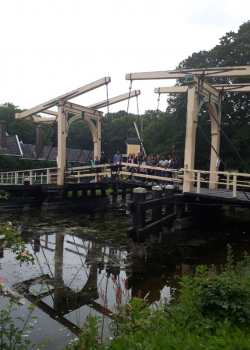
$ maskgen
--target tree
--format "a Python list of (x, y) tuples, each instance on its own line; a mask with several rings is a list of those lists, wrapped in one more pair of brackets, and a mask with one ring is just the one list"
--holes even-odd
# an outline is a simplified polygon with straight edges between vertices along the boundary
[[(5, 120), (7, 123), (7, 133), (12, 136), (18, 135), (19, 140), (26, 144), (36, 144), (36, 128), (38, 124), (26, 121), (20, 120), (15, 119), (15, 113), (21, 113), (23, 110), (20, 109), (12, 103), (8, 102), (0, 105), (0, 120)], [(42, 132), (44, 143), (47, 138), (45, 145), (51, 145), (51, 139), (53, 136), (54, 131), (49, 127), (51, 126), (43, 125), (43, 130)]]

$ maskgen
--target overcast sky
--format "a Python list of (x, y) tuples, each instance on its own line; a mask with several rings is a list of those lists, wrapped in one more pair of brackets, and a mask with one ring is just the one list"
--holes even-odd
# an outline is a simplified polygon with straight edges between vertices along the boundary
[[(30, 108), (63, 94), (106, 76), (110, 76), (112, 81), (109, 85), (109, 96), (113, 97), (128, 91), (129, 82), (124, 79), (126, 73), (175, 69), (178, 64), (194, 52), (210, 49), (219, 43), (219, 39), (230, 30), (237, 31), (239, 26), (250, 19), (249, 0), (195, 0), (174, 0), (28, 0), (1, 0), (0, 38), (1, 42), (0, 65), (0, 103), (11, 102), (22, 108)], [(151, 81), (133, 81), (133, 89), (140, 89), (139, 105), (140, 113), (148, 109), (157, 109), (157, 95), (153, 92), (155, 87), (175, 85), (175, 80), (153, 80)], [(72, 100), (85, 106), (106, 99), (105, 86)], [(110, 107), (111, 112), (126, 109), (127, 103), (123, 102)], [(167, 95), (162, 95), (160, 109), (165, 110)], [(129, 111), (136, 113), (136, 100), (132, 99)]]

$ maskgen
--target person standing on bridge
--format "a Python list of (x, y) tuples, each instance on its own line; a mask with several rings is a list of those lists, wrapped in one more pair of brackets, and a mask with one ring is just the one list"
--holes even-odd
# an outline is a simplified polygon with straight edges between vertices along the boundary
[[(107, 158), (104, 153), (104, 151), (101, 152), (100, 163), (102, 165), (106, 165), (107, 163)], [(101, 172), (104, 173), (102, 172), (106, 172), (106, 168), (105, 166), (101, 168)], [(103, 177), (105, 176), (101, 175), (101, 179), (105, 178)]]
[(119, 165), (122, 161), (122, 155), (121, 155), (119, 150), (117, 150), (117, 152), (114, 156), (113, 160), (116, 165), (117, 165), (116, 170), (117, 172), (119, 168), (120, 172), (121, 170), (121, 165)]
[[(165, 159), (165, 156), (160, 157), (162, 158), (160, 162), (159, 163), (159, 167), (162, 168), (166, 169), (167, 168), (169, 163), (168, 160)], [(161, 177), (166, 177), (167, 179), (167, 175), (168, 176), (166, 171), (161, 171)], [(165, 181), (162, 181), (162, 186), (163, 188), (165, 184), (166, 187), (168, 183), (166, 182), (168, 181), (163, 182)]]
[[(172, 155), (173, 157), (171, 161), (171, 168), (176, 171), (172, 172), (172, 178), (174, 179), (178, 179), (178, 171), (180, 170), (181, 166), (181, 162), (179, 158), (177, 160), (176, 155), (176, 154), (174, 151)], [(179, 189), (179, 182), (175, 182), (174, 184), (175, 188)]]

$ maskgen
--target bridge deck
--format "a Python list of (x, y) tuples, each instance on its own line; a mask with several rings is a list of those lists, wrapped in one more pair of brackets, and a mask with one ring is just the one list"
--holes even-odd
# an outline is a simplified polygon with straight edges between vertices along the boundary
[[(211, 199), (216, 201), (218, 200), (222, 200), (225, 202), (229, 202), (233, 204), (239, 203), (240, 204), (246, 204), (250, 205), (250, 193), (248, 192), (247, 191), (245, 195), (243, 191), (238, 191), (236, 192), (236, 196), (237, 197), (233, 198), (233, 191), (231, 190), (222, 189), (220, 188), (215, 190), (204, 188), (200, 188), (200, 193), (196, 193), (197, 191), (196, 187), (195, 186), (193, 192), (187, 192), (183, 193), (186, 195), (193, 196), (200, 198), (206, 198)], [(181, 191), (182, 190), (182, 186), (180, 186)]]

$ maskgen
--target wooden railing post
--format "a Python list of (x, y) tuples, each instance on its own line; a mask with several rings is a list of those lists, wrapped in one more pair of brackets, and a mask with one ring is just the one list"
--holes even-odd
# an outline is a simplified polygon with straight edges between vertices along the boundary
[(32, 178), (33, 173), (31, 169), (30, 171), (29, 174), (30, 172), (29, 178), (30, 176), (30, 185), (34, 184), (33, 183), (33, 176)]
[(229, 190), (230, 188), (230, 175), (228, 172), (227, 177), (227, 182), (226, 189)]
[(234, 198), (237, 197), (237, 175), (234, 175), (233, 173), (233, 196)]
[(5, 184), (4, 183), (4, 175), (5, 174), (1, 173), (1, 185)]
[[(156, 221), (161, 219), (162, 217), (162, 205), (160, 206), (152, 209), (152, 215), (151, 217), (153, 221)], [(155, 199), (162, 198), (162, 188), (159, 186), (153, 186), (152, 189), (152, 199)]]
[(135, 188), (133, 189), (134, 203), (135, 205), (133, 213), (133, 227), (135, 230), (135, 235), (136, 240), (140, 242), (141, 240), (140, 234), (139, 234), (138, 230), (145, 227), (146, 219), (146, 212), (140, 212), (137, 210), (138, 208), (137, 206), (139, 202), (145, 202), (146, 200), (146, 194), (147, 190), (145, 188), (141, 188), (139, 187), (140, 188)]
[(18, 183), (18, 172), (13, 173), (15, 174), (15, 185), (19, 184)]
[(79, 174), (80, 176), (80, 171), (77, 172), (78, 176), (77, 183), (80, 183), (80, 179)]
[(47, 172), (47, 184), (50, 184), (51, 181), (50, 176), (50, 170), (48, 167)]
[(201, 172), (197, 172), (197, 193), (200, 193), (201, 183), (200, 184), (201, 176)]

